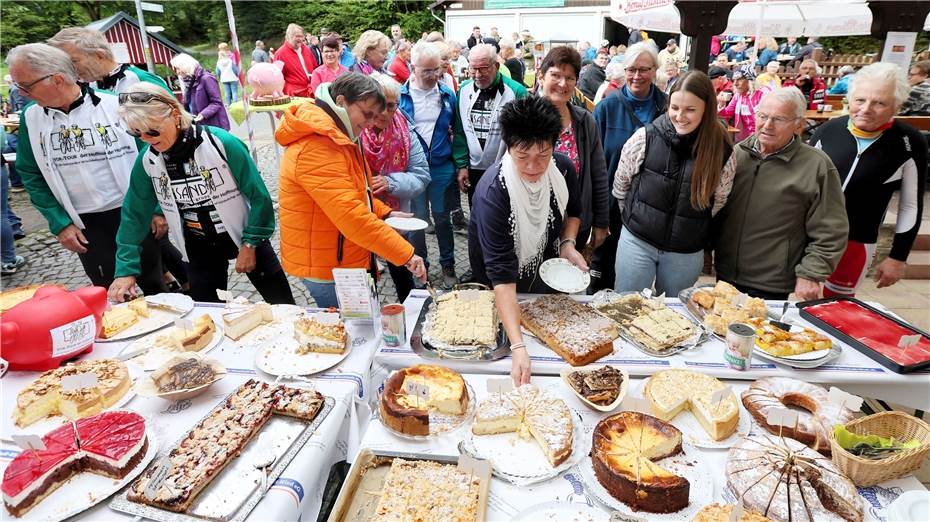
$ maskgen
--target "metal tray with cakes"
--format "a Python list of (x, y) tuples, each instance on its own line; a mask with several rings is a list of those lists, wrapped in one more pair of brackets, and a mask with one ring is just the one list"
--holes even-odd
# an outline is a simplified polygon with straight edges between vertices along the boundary
[(469, 288), (458, 286), (455, 290), (427, 298), (423, 305), (410, 339), (411, 349), (422, 357), (432, 359), (495, 360), (508, 356), (510, 342), (498, 317), (493, 292), (487, 289)]
[[(420, 453), (401, 452), (364, 447), (355, 458), (336, 500), (329, 518), (333, 522), (349, 522), (380, 519), (391, 520), (472, 520), (480, 522), (485, 521), (491, 478), (489, 465), (476, 472), (462, 468), (458, 457)], [(462, 494), (463, 488), (467, 488), (468, 494)]]
[(688, 314), (707, 329), (718, 339), (725, 341), (726, 331), (729, 325), (734, 322), (745, 322), (752, 317), (779, 319), (768, 308), (764, 300), (747, 296), (728, 283), (720, 281), (715, 284), (699, 285), (687, 288), (681, 291), (678, 296)]
[(618, 324), (622, 338), (644, 353), (656, 357), (667, 357), (699, 345), (707, 338), (705, 329), (698, 322), (667, 307), (662, 297), (652, 297), (648, 292), (626, 292), (616, 293), (610, 290), (602, 290), (593, 295), (590, 305), (601, 314), (611, 319)]
[[(241, 416), (259, 419), (259, 425), (239, 449), (238, 453), (234, 451), (213, 475), (208, 476), (202, 490), (196, 490), (196, 485), (188, 486), (194, 490), (184, 501), (181, 492), (164, 500), (161, 493), (172, 494), (168, 482), (191, 484), (184, 478), (202, 468), (167, 466), (168, 473), (159, 473), (159, 469), (174, 454), (197, 445), (190, 442), (195, 431), (210, 429), (207, 425), (214, 417), (223, 416), (224, 410), (235, 406), (237, 399), (259, 400), (264, 396), (255, 390), (266, 390), (275, 385), (250, 380), (236, 389), (202, 418), (194, 428), (160, 454), (154, 465), (129, 487), (120, 492), (109, 504), (110, 509), (145, 519), (169, 522), (243, 521), (262, 499), (265, 494), (323, 422), (334, 407), (334, 398), (318, 395), (311, 389), (295, 387), (279, 387), (284, 391), (275, 402), (270, 414)], [(300, 409), (308, 402), (300, 402), (311, 395), (315, 396), (313, 407), (317, 414)], [(174, 510), (155, 506), (161, 502), (174, 502)], [(156, 481), (149, 498), (149, 481)], [(138, 493), (150, 500), (143, 501), (137, 498)], [(159, 483), (158, 475), (168, 477)]]

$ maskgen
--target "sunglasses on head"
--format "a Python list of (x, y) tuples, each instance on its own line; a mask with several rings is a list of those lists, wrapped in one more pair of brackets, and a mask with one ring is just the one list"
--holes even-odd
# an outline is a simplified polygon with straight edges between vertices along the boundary
[(147, 103), (153, 100), (169, 105), (170, 104), (157, 95), (149, 93), (139, 92), (125, 92), (119, 94), (118, 97), (119, 104), (124, 104), (128, 101), (135, 103)]

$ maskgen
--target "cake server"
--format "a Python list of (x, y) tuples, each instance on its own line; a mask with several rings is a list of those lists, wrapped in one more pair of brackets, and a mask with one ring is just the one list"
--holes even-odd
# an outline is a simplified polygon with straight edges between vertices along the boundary
[(792, 324), (783, 321), (788, 309), (792, 303), (786, 300), (783, 305), (782, 312), (778, 320), (770, 319), (769, 322), (772, 325), (785, 331), (790, 332)]

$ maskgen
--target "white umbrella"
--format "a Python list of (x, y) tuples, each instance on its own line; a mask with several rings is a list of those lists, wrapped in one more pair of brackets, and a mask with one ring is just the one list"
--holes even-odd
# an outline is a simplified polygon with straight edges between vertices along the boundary
[[(824, 36), (869, 35), (873, 15), (864, 0), (741, 0), (730, 12), (727, 26), (722, 34), (781, 36)], [(611, 0), (611, 18), (628, 27), (665, 32), (677, 33), (681, 31), (681, 17), (673, 0)]]

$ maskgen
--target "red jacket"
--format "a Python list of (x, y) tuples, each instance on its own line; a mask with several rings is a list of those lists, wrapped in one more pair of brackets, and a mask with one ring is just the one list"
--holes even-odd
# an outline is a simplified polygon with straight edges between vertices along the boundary
[(395, 57), (389, 66), (389, 70), (394, 76), (394, 78), (397, 82), (402, 84), (407, 81), (410, 75), (410, 71), (406, 62), (398, 57)]
[(302, 66), (296, 51), (290, 45), (284, 44), (275, 52), (274, 60), (285, 62), (282, 72), (285, 80), (284, 93), (289, 96), (306, 97), (312, 97), (310, 90), (310, 75), (319, 65), (309, 48), (305, 45), (301, 45), (299, 50), (303, 58), (306, 70)]
[[(808, 99), (808, 110), (816, 110), (818, 104), (824, 103), (827, 89), (826, 84), (822, 77), (818, 76), (812, 79), (813, 84), (810, 92), (806, 95)], [(782, 87), (795, 86), (804, 93), (800, 86), (795, 83), (797, 79), (790, 79), (783, 82)]]

